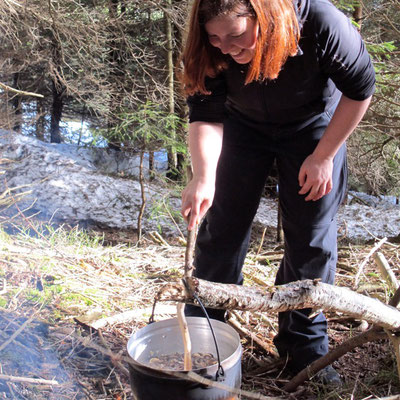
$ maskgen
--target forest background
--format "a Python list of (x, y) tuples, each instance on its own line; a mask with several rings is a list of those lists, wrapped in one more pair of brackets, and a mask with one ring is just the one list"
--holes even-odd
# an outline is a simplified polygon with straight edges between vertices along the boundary
[[(167, 177), (180, 179), (188, 158), (186, 151), (186, 105), (177, 80), (178, 58), (185, 35), (185, 23), (190, 2), (178, 0), (59, 0), (3, 0), (0, 4), (0, 84), (0, 128), (34, 136), (41, 140), (55, 143), (66, 142), (90, 146), (105, 146), (131, 152), (149, 152), (151, 169), (153, 151), (164, 149), (168, 155), (169, 170)], [(400, 128), (400, 66), (399, 48), (400, 40), (400, 3), (396, 0), (366, 0), (362, 2), (350, 0), (339, 0), (334, 3), (350, 17), (363, 36), (376, 68), (378, 87), (368, 114), (349, 142), (350, 189), (376, 194), (400, 195)], [(72, 132), (64, 124), (69, 121), (79, 127)]]

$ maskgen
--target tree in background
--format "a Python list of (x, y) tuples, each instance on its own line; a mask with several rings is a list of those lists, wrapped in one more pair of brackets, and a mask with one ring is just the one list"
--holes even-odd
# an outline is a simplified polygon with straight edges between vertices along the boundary
[(400, 193), (400, 84), (400, 59), (398, 50), (400, 45), (400, 4), (397, 0), (373, 1), (366, 0), (365, 2), (356, 2), (350, 9), (365, 39), (369, 51), (373, 58), (377, 75), (377, 90), (374, 96), (368, 113), (355, 134), (350, 137), (349, 144), (349, 150), (350, 184), (356, 189), (365, 191), (376, 195), (381, 194), (389, 194), (399, 197)]
[(181, 142), (177, 136), (171, 135), (171, 132), (176, 132), (182, 129), (182, 120), (168, 110), (164, 110), (157, 104), (148, 101), (139, 107), (136, 112), (127, 111), (118, 117), (122, 122), (114, 128), (114, 132), (111, 132), (112, 136), (121, 142), (134, 144), (135, 148), (125, 148), (125, 151), (139, 152), (140, 156), (140, 166), (139, 181), (141, 186), (142, 202), (137, 224), (138, 239), (140, 242), (142, 229), (141, 225), (146, 203), (145, 184), (145, 175), (149, 176), (150, 179), (154, 178), (154, 169), (150, 168), (147, 174), (145, 174), (144, 165), (144, 158), (146, 153), (150, 154), (156, 151), (164, 150), (166, 147), (175, 153), (186, 154), (186, 144)]
[[(2, 53), (1, 81), (12, 86), (15, 73), (19, 74), (19, 86), (42, 93), (46, 100), (34, 108), (49, 115), (53, 103), (60, 116), (62, 111), (67, 119), (86, 110), (89, 119), (98, 127), (109, 126), (112, 131), (114, 125), (120, 123), (116, 118), (125, 107), (135, 109), (149, 100), (163, 105), (167, 110), (171, 102), (169, 77), (172, 69), (165, 61), (171, 49), (178, 50), (173, 33), (180, 28), (177, 7), (169, 2), (156, 4), (150, 1), (100, 0), (66, 0), (62, 1), (34, 0), (22, 4), (15, 0), (6, 0), (0, 6), (0, 25), (4, 34), (1, 39), (2, 48), (9, 50)], [(165, 18), (168, 14), (170, 33), (167, 43)], [(57, 113), (54, 112), (53, 133), (57, 133)], [(13, 125), (5, 124), (2, 119), (3, 126), (12, 129)]]
[[(0, 93), (2, 100), (0, 107), (0, 127), (10, 130), (22, 130), (24, 134), (35, 134), (39, 139), (54, 141), (67, 140), (59, 122), (71, 119), (85, 121), (113, 145), (122, 150), (142, 147), (142, 142), (136, 143), (137, 135), (118, 137), (127, 114), (140, 115), (143, 106), (148, 102), (158, 105), (158, 109), (184, 121), (186, 117), (186, 109), (175, 74), (177, 58), (184, 35), (184, 23), (187, 11), (187, 3), (180, 0), (163, 0), (159, 2), (132, 0), (3, 0), (0, 4), (0, 43), (2, 50), (0, 57), (0, 82), (17, 89), (43, 94), (44, 98), (21, 97), (6, 90)], [(400, 102), (399, 95), (399, 71), (400, 13), (398, 0), (366, 0), (362, 2), (351, 0), (336, 0), (336, 4), (347, 12), (358, 25), (374, 58), (377, 71), (378, 88), (369, 112), (357, 133), (350, 138), (349, 145), (351, 180), (352, 188), (378, 193), (391, 193), (399, 195), (397, 191), (400, 186), (399, 135)], [(179, 161), (183, 156), (172, 147), (168, 147), (170, 178), (180, 174)], [(182, 123), (177, 127), (170, 127), (168, 134), (179, 142), (184, 142), (186, 133)], [(74, 141), (82, 142), (78, 133)]]

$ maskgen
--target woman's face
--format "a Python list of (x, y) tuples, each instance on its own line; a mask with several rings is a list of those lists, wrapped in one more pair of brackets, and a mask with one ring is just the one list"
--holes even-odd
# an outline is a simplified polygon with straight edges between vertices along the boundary
[(205, 24), (205, 29), (208, 35), (209, 41), (211, 45), (220, 49), (223, 54), (227, 54), (231, 56), (233, 60), (240, 64), (245, 64), (250, 62), (254, 56), (258, 33), (258, 24), (255, 17), (243, 16), (238, 16), (235, 12), (227, 15), (223, 15), (215, 17)]

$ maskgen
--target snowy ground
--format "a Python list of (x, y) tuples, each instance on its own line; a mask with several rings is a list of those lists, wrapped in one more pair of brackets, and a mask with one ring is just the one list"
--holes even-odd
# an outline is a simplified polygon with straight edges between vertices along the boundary
[[(138, 165), (137, 157), (130, 157), (104, 149), (94, 149), (62, 144), (57, 145), (44, 143), (32, 138), (0, 131), (0, 159), (0, 195), (8, 188), (22, 187), (19, 191), (30, 190), (20, 203), (21, 209), (31, 206), (30, 210), (37, 212), (44, 218), (52, 218), (53, 221), (74, 223), (82, 222), (123, 229), (135, 229), (141, 203), (141, 194), (139, 182), (137, 181)], [(362, 241), (385, 237), (393, 238), (400, 236), (400, 206), (395, 204), (392, 199), (380, 199), (361, 193), (350, 192), (347, 205), (342, 206), (338, 215), (339, 235), (350, 240)], [(146, 208), (143, 220), (143, 231), (162, 229), (164, 235), (174, 235), (178, 233), (170, 214), (179, 213), (180, 203), (179, 193), (173, 193), (159, 182), (146, 184)], [(272, 199), (262, 199), (255, 223), (268, 227), (277, 227), (277, 201)], [(16, 211), (12, 209), (3, 209), (0, 218), (7, 219)], [(185, 228), (182, 223), (179, 227), (183, 232)]]
[[(386, 237), (390, 238), (399, 237), (400, 233), (400, 206), (395, 204), (393, 198), (382, 199), (362, 193), (350, 191), (348, 197), (347, 204), (342, 206), (339, 211), (337, 218), (339, 231), (339, 235), (355, 241), (365, 241), (373, 239)], [(277, 201), (269, 199), (263, 199), (261, 203), (256, 217), (255, 222), (265, 226), (269, 226), (276, 227), (277, 221)]]

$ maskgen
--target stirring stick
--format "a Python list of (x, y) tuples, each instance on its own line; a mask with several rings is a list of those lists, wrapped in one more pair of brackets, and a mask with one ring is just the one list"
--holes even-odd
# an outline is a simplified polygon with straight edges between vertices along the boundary
[[(184, 370), (189, 371), (192, 369), (192, 363), (191, 352), (192, 348), (190, 335), (188, 327), (186, 318), (184, 312), (184, 303), (179, 303), (177, 307), (177, 316), (181, 333), (182, 335), (184, 347)], [(197, 229), (197, 224), (195, 228), (190, 231), (188, 231), (186, 248), (185, 257), (184, 274), (184, 278), (187, 279), (191, 277), (193, 272), (193, 259), (194, 245), (196, 237)]]

